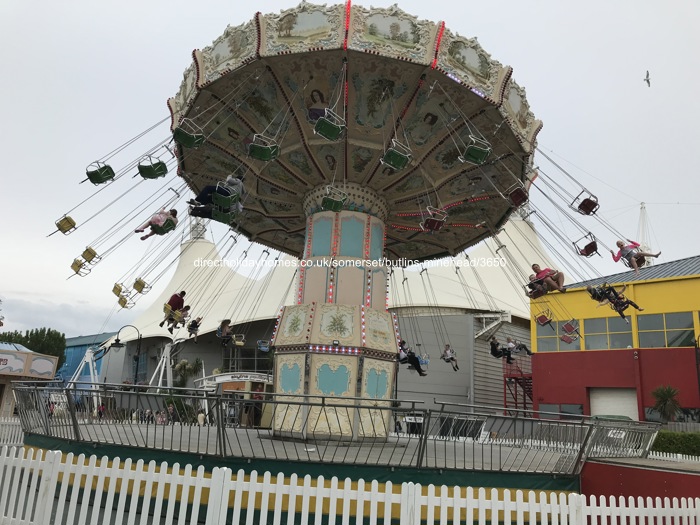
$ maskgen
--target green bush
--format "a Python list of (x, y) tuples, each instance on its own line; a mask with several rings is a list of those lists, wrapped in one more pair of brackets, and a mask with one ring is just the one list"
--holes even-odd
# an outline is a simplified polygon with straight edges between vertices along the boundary
[(700, 432), (682, 432), (660, 431), (657, 436), (653, 444), (652, 449), (654, 451), (689, 455), (700, 456)]

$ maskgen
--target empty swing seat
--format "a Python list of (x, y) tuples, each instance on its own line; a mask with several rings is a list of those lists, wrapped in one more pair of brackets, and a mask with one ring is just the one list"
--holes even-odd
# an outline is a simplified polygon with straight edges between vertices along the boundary
[(396, 171), (404, 169), (408, 164), (411, 158), (411, 153), (410, 149), (392, 138), (392, 147), (388, 149), (380, 160), (382, 164), (386, 165)]
[(586, 215), (592, 215), (596, 213), (600, 206), (598, 200), (596, 196), (590, 194), (582, 199), (580, 198), (587, 192), (583, 191), (577, 196), (572, 203), (571, 207), (581, 214)]
[(489, 143), (483, 140), (470, 135), (469, 140), (463, 153), (458, 158), (459, 161), (463, 163), (469, 163), (477, 165), (482, 165), (491, 153), (491, 147)]
[(347, 193), (341, 191), (331, 186), (327, 186), (326, 191), (327, 195), (322, 199), (321, 206), (324, 211), (340, 212), (345, 204), (348, 197)]
[(113, 294), (117, 296), (118, 297), (121, 295), (124, 290), (124, 288), (123, 284), (117, 283), (115, 283), (112, 290)]
[(529, 196), (526, 190), (521, 186), (517, 187), (508, 193), (508, 198), (513, 206), (517, 208), (523, 205), (529, 200)]
[(552, 322), (552, 316), (551, 311), (547, 310), (536, 315), (535, 319), (538, 325), (542, 326), (546, 326)]
[(71, 265), (71, 269), (75, 272), (75, 274), (80, 276), (84, 276), (90, 273), (90, 269), (86, 267), (85, 261), (79, 258), (76, 258)]
[(598, 253), (598, 249), (597, 242), (594, 240), (585, 245), (584, 247), (579, 249), (579, 255), (586, 257), (590, 257), (593, 255)]
[(570, 321), (562, 325), (562, 329), (565, 333), (570, 335), (571, 334), (575, 333), (578, 329), (577, 325), (574, 321)]
[(59, 231), (64, 234), (68, 234), (76, 228), (76, 223), (71, 217), (66, 215), (54, 223)]
[(134, 303), (130, 301), (128, 297), (124, 295), (120, 295), (118, 299), (118, 303), (120, 307), (127, 309), (128, 309), (134, 306)]
[(253, 142), (249, 143), (247, 147), (247, 152), (249, 156), (255, 159), (267, 162), (274, 160), (279, 156), (280, 148), (278, 144), (272, 139), (256, 134), (253, 139)]
[(133, 285), (133, 289), (138, 293), (142, 293), (143, 294), (147, 293), (150, 289), (151, 288), (143, 279), (139, 278), (137, 278), (134, 283)]
[(440, 230), (445, 225), (447, 217), (448, 217), (447, 213), (430, 206), (429, 205), (426, 209), (429, 215), (429, 216), (422, 221), (419, 225), (423, 231), (430, 232), (435, 232)]
[(270, 341), (268, 340), (258, 340), (257, 343), (257, 349), (262, 352), (269, 352), (270, 348)]
[(559, 339), (565, 343), (570, 344), (577, 340), (578, 339), (578, 335), (562, 335)]
[(167, 219), (162, 226), (160, 225), (151, 225), (151, 229), (158, 235), (164, 235), (171, 231), (175, 229), (176, 225), (175, 221), (171, 219)]
[(166, 164), (162, 161), (158, 160), (154, 162), (151, 158), (147, 158), (146, 161), (138, 165), (138, 171), (142, 178), (147, 179), (157, 179), (164, 176), (168, 173), (168, 169)]
[(90, 264), (93, 263), (97, 263), (102, 257), (98, 256), (94, 248), (88, 246), (82, 253), (82, 257), (86, 263)]
[(326, 109), (325, 115), (317, 120), (314, 126), (314, 133), (323, 137), (330, 141), (337, 141), (341, 136), (346, 126), (345, 120), (336, 114), (331, 109)]
[(86, 174), (90, 182), (96, 185), (102, 184), (114, 179), (115, 173), (112, 167), (101, 162), (96, 162), (91, 164), (90, 164), (86, 170)]
[(233, 337), (234, 344), (237, 346), (244, 346), (246, 341), (245, 339), (245, 335), (243, 334), (235, 334)]
[(176, 143), (186, 148), (195, 149), (203, 145), (205, 141), (205, 137), (201, 128), (188, 119), (184, 119), (181, 123), (173, 132), (173, 138)]

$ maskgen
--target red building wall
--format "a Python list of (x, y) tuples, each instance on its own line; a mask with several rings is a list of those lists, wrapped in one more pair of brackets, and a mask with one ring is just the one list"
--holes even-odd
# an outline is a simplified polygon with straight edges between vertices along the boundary
[(660, 349), (630, 349), (568, 352), (536, 353), (532, 358), (533, 388), (533, 400), (536, 410), (540, 403), (557, 404), (583, 404), (585, 414), (591, 414), (587, 388), (605, 387), (636, 388), (640, 413), (640, 420), (644, 420), (644, 407), (654, 406), (652, 390), (661, 385), (671, 385), (679, 390), (678, 400), (683, 408), (700, 408), (700, 387), (698, 377), (698, 365), (694, 348), (664, 348)]
[(585, 463), (581, 475), (581, 493), (586, 495), (626, 497), (687, 497), (696, 498), (700, 493), (700, 472), (674, 472), (666, 470), (659, 470), (614, 464), (599, 463), (590, 461)]

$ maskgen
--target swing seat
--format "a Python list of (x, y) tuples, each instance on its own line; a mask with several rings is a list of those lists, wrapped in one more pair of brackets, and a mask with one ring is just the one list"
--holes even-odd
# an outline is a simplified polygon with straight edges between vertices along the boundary
[(562, 324), (562, 329), (566, 334), (570, 335), (578, 331), (578, 327), (577, 323), (573, 320), (566, 322), (563, 326)]
[(205, 143), (205, 137), (201, 128), (188, 119), (184, 119), (178, 127), (173, 132), (173, 138), (177, 144), (190, 149), (196, 149)]
[[(647, 260), (646, 260), (645, 256), (637, 254), (633, 256), (637, 264), (637, 267), (641, 269), (642, 268), (647, 264)], [(629, 268), (633, 268), (630, 264), (626, 258), (623, 258), (624, 264)]]
[(257, 343), (257, 349), (262, 352), (269, 352), (270, 348), (270, 341), (268, 340), (258, 340)]
[(419, 225), (423, 231), (430, 232), (435, 232), (440, 230), (445, 224), (448, 216), (445, 212), (431, 206), (427, 206), (426, 210), (429, 216), (422, 221)]
[(73, 231), (76, 227), (76, 223), (71, 217), (66, 215), (54, 223), (59, 231), (64, 234), (67, 234)]
[(86, 174), (91, 183), (98, 185), (108, 182), (115, 177), (115, 173), (112, 167), (101, 162), (95, 162), (90, 164), (86, 170)]
[(600, 206), (597, 197), (589, 193), (587, 197), (581, 198), (586, 192), (584, 191), (579, 194), (574, 200), (571, 205), (571, 207), (583, 215), (591, 215), (595, 214), (598, 210)]
[(596, 241), (594, 240), (585, 245), (583, 248), (578, 249), (579, 255), (586, 257), (590, 257), (598, 253), (598, 246)]
[(143, 279), (139, 278), (137, 278), (134, 283), (133, 285), (133, 289), (138, 293), (145, 294), (151, 289), (151, 286), (146, 283)]
[(321, 206), (324, 211), (340, 212), (348, 199), (347, 193), (341, 191), (331, 186), (327, 186), (326, 190), (327, 194), (322, 200)]
[(125, 289), (123, 285), (119, 283), (115, 283), (112, 290), (112, 293), (118, 297), (121, 296), (122, 293)]
[(232, 211), (224, 212), (216, 208), (212, 209), (212, 220), (228, 225), (231, 225), (235, 218), (235, 212)]
[(245, 335), (243, 334), (234, 334), (233, 337), (234, 344), (237, 346), (244, 346), (246, 341), (245, 339)]
[(411, 153), (410, 149), (392, 138), (392, 147), (388, 149), (380, 160), (382, 164), (386, 165), (396, 171), (404, 169), (410, 161), (411, 157)]
[(247, 149), (248, 156), (258, 160), (266, 162), (274, 160), (279, 156), (280, 148), (278, 144), (272, 139), (263, 136), (263, 135), (255, 134), (252, 142), (248, 144)]
[(170, 317), (173, 312), (172, 307), (167, 303), (165, 303), (163, 309), (163, 311), (166, 317)]
[[(230, 193), (228, 188), (227, 188), (221, 183), (217, 183), (217, 191), (215, 191), (211, 194), (212, 200), (212, 204), (216, 207), (223, 211), (229, 211), (233, 204), (239, 202), (240, 198), (239, 194), (235, 192), (234, 193)], [(223, 194), (218, 191), (219, 187), (220, 188), (229, 193), (228, 195)]]
[(464, 151), (458, 158), (459, 161), (463, 163), (468, 163), (476, 165), (482, 165), (491, 153), (491, 147), (489, 143), (483, 140), (470, 135)]
[(537, 299), (547, 294), (547, 290), (543, 287), (532, 290), (526, 287), (526, 294), (529, 298), (533, 299)]
[(89, 264), (97, 263), (102, 257), (98, 256), (94, 248), (88, 246), (82, 253), (81, 255), (85, 262)]
[(172, 319), (175, 325), (182, 322), (183, 320), (183, 314), (180, 310), (172, 311), (172, 308), (169, 318)]
[(132, 308), (135, 304), (131, 301), (130, 301), (128, 297), (124, 295), (120, 295), (118, 299), (118, 303), (121, 308), (128, 309)]
[(169, 218), (165, 221), (163, 225), (151, 225), (151, 229), (158, 235), (164, 235), (171, 231), (175, 229), (176, 225), (175, 221)]
[(79, 258), (76, 258), (71, 265), (71, 269), (75, 272), (76, 275), (83, 276), (89, 274), (91, 270), (84, 265), (86, 265), (85, 261)]
[(565, 343), (570, 344), (577, 340), (580, 337), (576, 334), (577, 335), (564, 335), (560, 336), (560, 340), (564, 342)]
[(156, 160), (154, 161), (149, 155), (138, 166), (138, 173), (145, 179), (157, 179), (164, 176), (169, 172), (167, 166), (164, 161)]
[(346, 127), (346, 123), (344, 119), (337, 115), (332, 110), (327, 108), (325, 111), (325, 116), (319, 118), (314, 125), (314, 133), (317, 134), (330, 141), (337, 141), (340, 137)]
[(528, 192), (520, 185), (515, 185), (517, 186), (508, 190), (508, 198), (512, 205), (516, 208), (518, 208), (528, 202), (529, 198)]
[(550, 310), (544, 310), (536, 315), (535, 319), (538, 325), (543, 326), (549, 325), (552, 321), (552, 314)]

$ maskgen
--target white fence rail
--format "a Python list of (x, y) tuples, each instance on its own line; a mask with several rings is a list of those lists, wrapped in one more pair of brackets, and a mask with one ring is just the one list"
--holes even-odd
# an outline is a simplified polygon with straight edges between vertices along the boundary
[(6, 417), (0, 419), (0, 445), (10, 445), (8, 446), (21, 445), (23, 442), (23, 433), (19, 418), (15, 417), (10, 418)]
[(700, 456), (697, 456), (681, 454), (662, 452), (651, 451), (648, 456), (649, 459), (663, 460), (665, 461), (688, 462), (700, 462)]
[(700, 498), (587, 498), (582, 495), (490, 490), (405, 483), (395, 486), (388, 482), (382, 486), (375, 482), (317, 478), (251, 473), (247, 476), (242, 469), (234, 475), (229, 468), (214, 468), (210, 476), (202, 468), (137, 461), (79, 456), (4, 447), (0, 453), (0, 523), (17, 525), (130, 524), (197, 524), (214, 525), (268, 523), (276, 524), (349, 523), (352, 516), (364, 516), (352, 522), (375, 524), (442, 524), (541, 523), (545, 524), (620, 523), (630, 524), (651, 522), (682, 525), (700, 525)]

